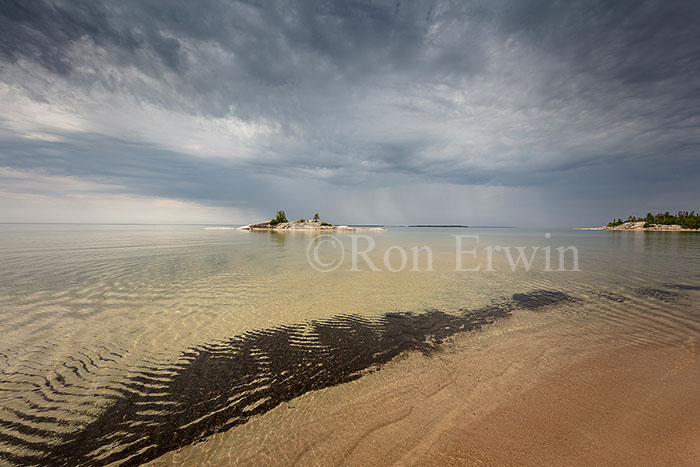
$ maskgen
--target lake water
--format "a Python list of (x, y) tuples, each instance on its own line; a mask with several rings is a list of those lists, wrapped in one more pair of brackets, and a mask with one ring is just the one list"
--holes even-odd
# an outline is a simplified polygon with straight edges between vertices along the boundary
[[(389, 228), (387, 232), (357, 232), (357, 251), (375, 245), (367, 255), (377, 271), (360, 255), (353, 271), (353, 235), (337, 234), (315, 251), (323, 266), (345, 255), (334, 271), (322, 272), (313, 267), (315, 234), (207, 230), (199, 226), (29, 225), (0, 224), (0, 460), (10, 464), (92, 465), (145, 462), (227, 430), (241, 430), (253, 419), (305, 394), (354, 381), (407, 353), (439, 354), (444, 343), (456, 336), (483, 332), (495, 323), (507, 327), (514, 316), (536, 328), (552, 323), (569, 328), (572, 335), (588, 335), (598, 341), (654, 342), (697, 335), (700, 328), (700, 234), (677, 232), (630, 232), (457, 228)], [(514, 269), (503, 249), (491, 251), (491, 268), (487, 268), (489, 246), (509, 247), (512, 261), (520, 248), (534, 259), (529, 271), (520, 262)], [(573, 250), (566, 250), (561, 272), (557, 247), (576, 247), (579, 271), (574, 271)], [(430, 247), (433, 271), (423, 250), (414, 269), (412, 247)], [(263, 443), (265, 426), (247, 435)], [(455, 271), (459, 255), (464, 270), (481, 265), (481, 271)], [(543, 251), (548, 246), (552, 257), (548, 268)], [(455, 236), (464, 236), (459, 254)], [(406, 266), (402, 268), (402, 251), (406, 251)]]

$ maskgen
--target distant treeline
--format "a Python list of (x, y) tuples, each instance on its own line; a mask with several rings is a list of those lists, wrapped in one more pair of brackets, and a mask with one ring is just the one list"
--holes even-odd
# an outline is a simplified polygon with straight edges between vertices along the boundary
[(645, 222), (644, 227), (649, 227), (653, 224), (664, 225), (677, 225), (687, 229), (700, 229), (700, 214), (697, 214), (693, 211), (680, 211), (675, 215), (671, 214), (668, 212), (655, 214), (647, 213), (646, 217), (640, 218), (633, 216), (629, 216), (627, 220), (618, 219), (608, 223), (608, 227), (614, 227), (622, 224), (626, 222)]

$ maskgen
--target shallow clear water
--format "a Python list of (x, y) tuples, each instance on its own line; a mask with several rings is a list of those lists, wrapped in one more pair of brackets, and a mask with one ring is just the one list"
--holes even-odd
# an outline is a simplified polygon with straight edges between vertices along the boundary
[[(539, 231), (519, 229), (467, 229), (391, 228), (386, 232), (362, 232), (357, 244), (362, 250), (371, 237), (376, 247), (367, 256), (380, 271), (374, 271), (359, 257), (357, 271), (352, 271), (352, 235), (337, 234), (346, 254), (342, 263), (333, 272), (319, 272), (308, 263), (309, 244), (316, 234), (205, 230), (200, 226), (31, 225), (0, 225), (0, 320), (0, 459), (15, 464), (49, 463), (63, 465), (140, 462), (242, 423), (308, 391), (347, 382), (407, 351), (435, 351), (444, 337), (471, 332), (525, 310), (564, 308), (572, 313), (552, 313), (548, 319), (571, 323), (573, 333), (582, 319), (596, 322), (600, 339), (659, 339), (683, 329), (696, 332), (700, 323), (700, 234), (676, 232)], [(486, 246), (523, 247), (528, 255), (538, 246), (530, 271), (519, 265), (514, 272), (503, 251), (492, 253), (493, 271), (486, 271)], [(478, 255), (462, 254), (465, 269), (482, 262), (482, 271), (456, 271), (456, 235), (479, 235), (464, 240), (463, 250), (478, 246)], [(407, 251), (407, 266), (397, 273), (387, 270), (383, 254), (393, 246)], [(560, 272), (556, 247), (576, 246), (580, 271), (572, 271), (571, 255)], [(434, 271), (426, 271), (427, 259), (423, 255), (413, 272), (411, 246), (430, 246)], [(318, 250), (323, 261), (337, 258), (337, 247)], [(401, 262), (399, 249), (390, 250), (389, 266), (397, 269)], [(543, 248), (550, 246), (553, 271), (546, 271)], [(605, 323), (628, 323), (629, 335), (621, 337), (619, 328)]]

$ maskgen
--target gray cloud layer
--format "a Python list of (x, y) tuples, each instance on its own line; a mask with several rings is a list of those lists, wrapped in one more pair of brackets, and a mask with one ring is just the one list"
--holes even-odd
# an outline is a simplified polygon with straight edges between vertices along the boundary
[[(345, 209), (350, 221), (409, 222), (527, 223), (527, 219), (601, 222), (611, 216), (653, 209), (692, 209), (699, 198), (700, 88), (700, 8), (692, 2), (505, 2), (237, 2), (212, 0), (168, 2), (142, 1), (103, 2), (85, 1), (1, 2), (0, 16), (0, 96), (2, 100), (0, 166), (48, 176), (69, 176), (120, 187), (120, 192), (194, 202), (205, 206), (242, 207), (267, 212), (282, 205), (290, 209)], [(485, 207), (466, 207), (465, 196), (498, 209), (502, 222)], [(354, 197), (367, 203), (354, 211), (345, 199)]]

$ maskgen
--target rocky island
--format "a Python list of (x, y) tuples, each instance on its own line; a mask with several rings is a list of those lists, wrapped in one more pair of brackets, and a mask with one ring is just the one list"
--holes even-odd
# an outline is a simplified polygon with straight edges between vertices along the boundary
[(626, 221), (620, 219), (614, 220), (603, 227), (579, 229), (580, 230), (604, 230), (627, 231), (687, 231), (700, 232), (700, 214), (697, 214), (693, 211), (679, 211), (675, 216), (667, 212), (654, 215), (648, 213), (643, 219), (630, 215)]
[(288, 221), (284, 211), (278, 211), (277, 216), (269, 221), (251, 224), (236, 228), (242, 230), (253, 231), (257, 230), (270, 231), (298, 231), (311, 232), (320, 231), (324, 232), (351, 231), (385, 231), (385, 229), (378, 227), (355, 227), (344, 225), (334, 225), (320, 220), (320, 216), (316, 213), (311, 221), (303, 218), (293, 222)]
[(285, 231), (326, 231), (330, 232), (339, 231), (385, 231), (385, 229), (380, 227), (355, 227), (344, 225), (333, 225), (325, 223), (310, 221), (301, 222), (297, 221), (295, 222), (287, 222), (276, 224), (272, 224), (265, 222), (238, 227), (237, 230), (262, 230)]

